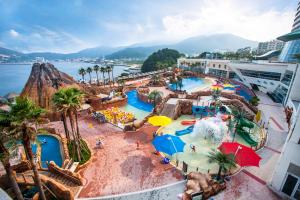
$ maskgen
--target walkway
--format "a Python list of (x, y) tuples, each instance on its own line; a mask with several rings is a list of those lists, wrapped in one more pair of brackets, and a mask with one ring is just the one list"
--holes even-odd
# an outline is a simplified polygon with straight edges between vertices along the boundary
[(275, 103), (265, 94), (260, 92), (256, 92), (256, 95), (261, 99), (260, 103), (258, 107), (263, 113), (266, 121), (270, 120), (268, 127), (268, 139), (266, 144), (264, 148), (257, 153), (262, 157), (259, 168), (255, 167), (247, 167), (241, 172), (235, 176), (233, 176), (230, 182), (228, 182), (226, 191), (218, 195), (217, 195), (216, 199), (259, 199), (257, 200), (276, 199), (274, 200), (281, 199), (276, 195), (269, 189), (267, 185), (271, 180), (277, 162), (286, 139), (288, 130), (283, 106), (280, 104)]
[[(160, 164), (161, 158), (153, 153), (154, 149), (151, 143), (152, 139), (152, 133), (158, 128), (151, 126), (144, 126), (140, 131), (125, 133), (121, 131), (117, 128), (109, 124), (100, 124), (88, 118), (82, 119), (81, 117), (80, 122), (80, 130), (83, 137), (89, 144), (90, 147), (95, 146), (96, 138), (101, 137), (104, 143), (104, 149), (93, 149), (93, 155), (92, 160), (88, 167), (79, 172), (86, 180), (86, 182), (78, 196), (80, 198), (93, 197), (118, 194), (138, 191), (157, 187), (176, 182), (183, 179), (179, 171), (170, 165), (164, 165)], [(138, 150), (136, 143), (138, 141), (140, 145)]]

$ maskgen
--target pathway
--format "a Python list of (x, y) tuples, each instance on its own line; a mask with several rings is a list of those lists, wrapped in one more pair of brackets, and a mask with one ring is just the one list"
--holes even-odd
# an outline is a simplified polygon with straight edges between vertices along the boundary
[[(83, 137), (89, 144), (90, 147), (95, 146), (96, 138), (101, 137), (104, 143), (104, 149), (93, 149), (93, 153), (92, 160), (88, 167), (79, 172), (86, 180), (86, 182), (78, 196), (80, 198), (101, 196), (132, 192), (153, 188), (176, 182), (183, 179), (179, 171), (170, 165), (164, 165), (160, 164), (161, 157), (154, 154), (153, 155), (154, 149), (151, 143), (152, 139), (152, 133), (158, 128), (151, 126), (144, 126), (140, 131), (125, 133), (121, 131), (117, 128), (109, 124), (100, 124), (88, 118), (80, 118), (80, 130)], [(140, 145), (138, 150), (136, 143), (138, 141)], [(88, 125), (92, 123), (92, 126)]]

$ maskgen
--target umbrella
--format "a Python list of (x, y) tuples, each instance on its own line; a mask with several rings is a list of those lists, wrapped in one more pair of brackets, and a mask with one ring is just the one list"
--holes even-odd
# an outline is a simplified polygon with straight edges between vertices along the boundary
[(246, 146), (236, 142), (224, 142), (220, 145), (219, 150), (225, 154), (234, 154), (235, 160), (237, 164), (238, 164), (242, 167), (247, 166), (255, 166), (259, 167), (259, 163), (261, 159), (262, 158), (258, 155), (256, 153), (254, 150)]
[(164, 116), (152, 116), (154, 117), (150, 117), (148, 120), (148, 122), (154, 126), (165, 126), (169, 125), (172, 121), (173, 120), (168, 117)]
[(175, 153), (179, 152), (183, 152), (183, 151), (185, 144), (179, 137), (167, 134), (160, 136), (156, 136), (152, 143), (156, 149), (158, 151), (163, 152), (167, 154), (172, 155)]

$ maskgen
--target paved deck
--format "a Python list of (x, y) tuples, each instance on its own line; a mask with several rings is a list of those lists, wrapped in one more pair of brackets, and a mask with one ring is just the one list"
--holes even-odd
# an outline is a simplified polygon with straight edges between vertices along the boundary
[[(87, 168), (82, 170), (80, 174), (85, 178), (86, 182), (78, 196), (80, 198), (89, 197), (93, 197), (118, 194), (138, 191), (157, 187), (176, 182), (183, 179), (179, 171), (170, 165), (164, 165), (160, 164), (161, 158), (153, 153), (154, 149), (151, 143), (152, 139), (152, 133), (158, 128), (151, 126), (145, 126), (139, 132), (124, 133), (110, 124), (102, 124), (102, 125), (87, 119), (80, 119), (81, 128), (80, 126), (81, 135), (89, 143), (90, 147), (94, 147), (97, 138), (101, 137), (104, 143), (104, 149), (93, 149), (93, 154), (92, 161)], [(140, 149), (137, 149), (136, 141), (139, 141), (140, 145)]]

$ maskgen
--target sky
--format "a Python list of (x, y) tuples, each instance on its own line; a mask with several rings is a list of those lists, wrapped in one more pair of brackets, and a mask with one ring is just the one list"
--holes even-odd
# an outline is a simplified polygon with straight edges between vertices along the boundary
[(190, 37), (223, 33), (231, 33), (247, 39), (258, 41), (265, 41), (273, 39), (283, 34), (290, 32), (292, 25), (298, 0), (0, 0), (0, 46), (23, 52), (54, 52), (65, 53), (76, 52), (82, 49), (100, 46), (124, 46), (136, 44), (146, 45), (153, 44), (160, 44), (176, 42)]

